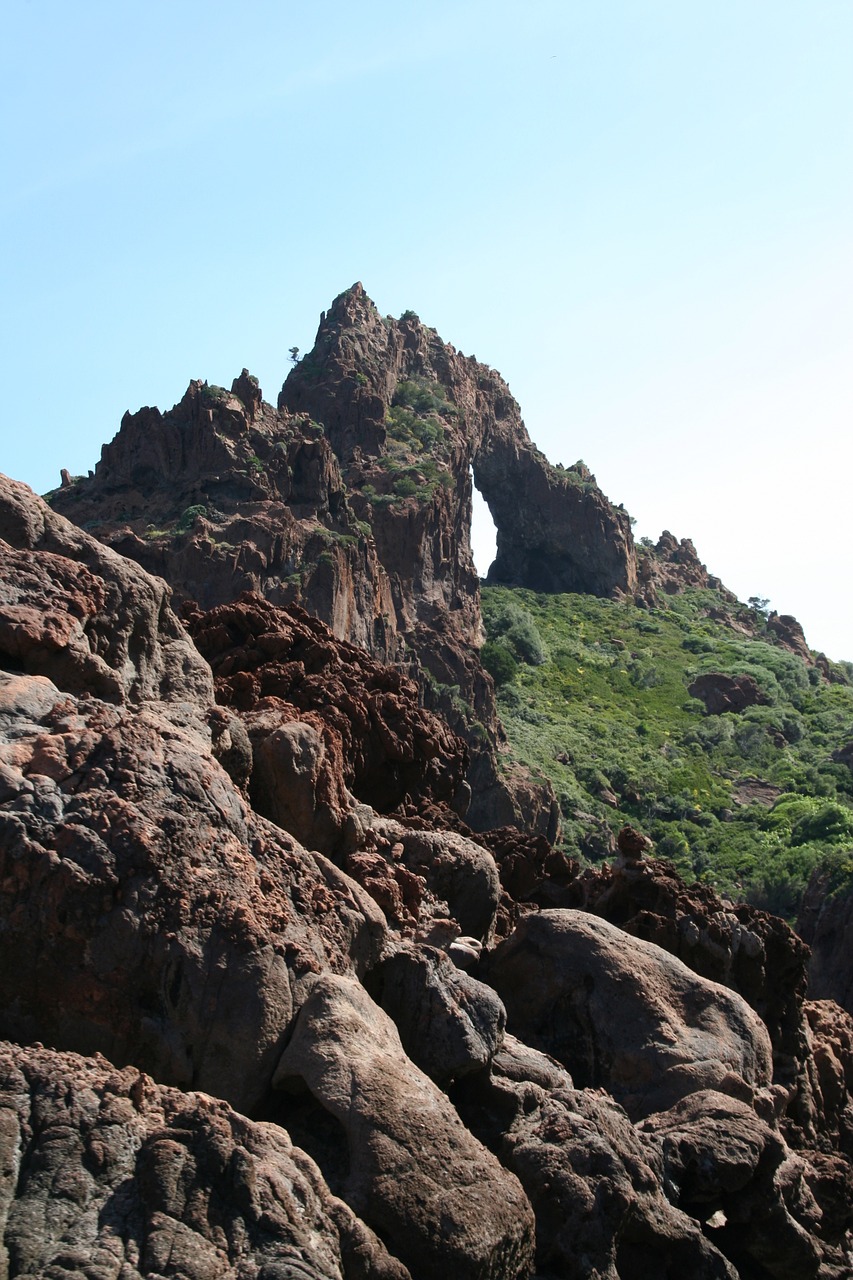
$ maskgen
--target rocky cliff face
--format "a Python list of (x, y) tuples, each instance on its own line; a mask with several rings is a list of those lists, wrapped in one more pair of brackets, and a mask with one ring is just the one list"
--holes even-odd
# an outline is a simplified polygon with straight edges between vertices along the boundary
[(831, 1001), (803, 1002), (803, 946), (773, 918), (732, 912), (709, 893), (689, 894), (628, 830), (612, 872), (582, 876), (536, 837), (495, 833), (496, 860), (453, 811), (465, 749), (437, 720), (416, 718), (414, 687), (304, 614), (257, 596), (191, 614), (192, 629), (217, 679), (171, 609), (165, 585), (55, 514), (26, 489), (0, 479), (0, 1037), (0, 1271), (12, 1276), (103, 1275), (324, 1280), (555, 1277), (644, 1280), (650, 1275), (843, 1280), (853, 1261), (853, 1022)]
[(853, 956), (850, 951), (853, 937), (853, 896), (849, 884), (840, 886), (833, 882), (834, 877), (829, 869), (819, 867), (811, 877), (798, 919), (797, 929), (812, 949), (810, 969), (810, 991), (815, 999), (831, 999), (853, 1015)]
[[(381, 317), (359, 284), (354, 285), (323, 314), (313, 350), (294, 367), (282, 389), (278, 406), (307, 413), (323, 423), (351, 488), (364, 505), (366, 484), (382, 493), (400, 491), (399, 478), (406, 476), (438, 500), (427, 536), (433, 547), (414, 560), (425, 576), (414, 599), (417, 608), (440, 592), (451, 609), (476, 598), (469, 543), (471, 476), (488, 504), (497, 529), (497, 556), (491, 577), (544, 591), (586, 591), (607, 596), (637, 589), (636, 559), (628, 514), (609, 503), (586, 468), (554, 468), (532, 443), (507, 385), (493, 369), (459, 353), (409, 312), (398, 321)], [(393, 570), (404, 580), (412, 571), (412, 557), (402, 554)], [(437, 486), (423, 466), (427, 454), (440, 460)], [(400, 551), (400, 521), (391, 519), (389, 544)]]
[(67, 483), (50, 497), (53, 507), (171, 584), (179, 597), (207, 608), (234, 600), (244, 590), (259, 592), (276, 604), (300, 603), (344, 638), (383, 660), (400, 662), (419, 683), (426, 706), (440, 710), (469, 744), (470, 824), (479, 829), (515, 822), (554, 837), (558, 815), (548, 790), (499, 770), (500, 733), (491, 682), (476, 658), (482, 639), (478, 584), (470, 549), (472, 478), (490, 506), (498, 531), (498, 553), (490, 577), (542, 590), (578, 590), (610, 595), (637, 590), (637, 568), (628, 515), (608, 502), (586, 468), (555, 469), (531, 443), (508, 387), (493, 370), (457, 352), (409, 313), (397, 321), (381, 317), (360, 285), (354, 285), (322, 317), (314, 348), (291, 371), (275, 409), (264, 402), (256, 380), (244, 370), (229, 392), (194, 381), (179, 404), (165, 414), (149, 407), (126, 417), (116, 438), (104, 448), (94, 475)]
[(193, 600), (207, 608), (233, 600), (244, 590), (262, 591), (273, 603), (310, 602), (311, 612), (346, 637), (387, 660), (398, 656), (401, 650), (388, 582), (371, 540), (356, 523), (338, 464), (321, 428), (303, 415), (280, 414), (263, 401), (257, 382), (244, 370), (229, 391), (192, 381), (182, 400), (165, 414), (152, 407), (124, 416), (119, 433), (104, 449), (94, 474), (63, 486), (50, 497), (53, 508), (171, 584), (178, 600)]

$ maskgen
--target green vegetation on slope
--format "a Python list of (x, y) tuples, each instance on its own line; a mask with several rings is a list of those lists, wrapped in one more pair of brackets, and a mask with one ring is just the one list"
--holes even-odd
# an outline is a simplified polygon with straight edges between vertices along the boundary
[[(481, 656), (497, 682), (499, 708), (513, 757), (553, 783), (563, 815), (563, 845), (572, 855), (594, 860), (607, 846), (607, 833), (630, 821), (652, 837), (660, 855), (671, 859), (688, 879), (702, 878), (724, 892), (790, 917), (794, 914), (813, 866), (829, 857), (840, 868), (851, 862), (844, 852), (853, 848), (853, 771), (831, 755), (853, 736), (853, 666), (836, 666), (833, 684), (794, 654), (763, 639), (748, 639), (708, 614), (719, 610), (720, 598), (711, 591), (690, 589), (654, 609), (582, 595), (544, 596), (515, 588), (483, 587), (482, 598), (488, 641)], [(751, 674), (767, 700), (738, 714), (711, 715), (687, 690), (697, 673)]]

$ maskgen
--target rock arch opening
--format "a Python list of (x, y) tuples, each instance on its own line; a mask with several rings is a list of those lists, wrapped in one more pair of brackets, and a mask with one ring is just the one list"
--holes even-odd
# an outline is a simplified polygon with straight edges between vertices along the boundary
[(497, 541), (497, 529), (490, 510), (487, 503), (474, 484), (472, 470), (472, 512), (470, 540), (475, 567), (479, 578), (485, 579), (496, 557)]

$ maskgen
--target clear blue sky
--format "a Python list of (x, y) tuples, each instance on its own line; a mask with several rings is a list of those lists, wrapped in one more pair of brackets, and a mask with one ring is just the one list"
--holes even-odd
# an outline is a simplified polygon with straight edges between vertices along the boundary
[(853, 659), (850, 511), (853, 457), (853, 4), (848, 0), (622, 0), (432, 1), (428, 4), (192, 0), (5, 0), (2, 83), (2, 469), (44, 491), (58, 483), (59, 468), (87, 471), (129, 407), (173, 404), (192, 376), (226, 384), (246, 364), (273, 401), (288, 368), (287, 348), (311, 346), (319, 311), (358, 278), (384, 313), (413, 308), (447, 340), (501, 370), (519, 400), (533, 438), (555, 462), (585, 458), (607, 493), (637, 517), (637, 534), (690, 536), (707, 565), (742, 596), (761, 594), (802, 621), (811, 645)]

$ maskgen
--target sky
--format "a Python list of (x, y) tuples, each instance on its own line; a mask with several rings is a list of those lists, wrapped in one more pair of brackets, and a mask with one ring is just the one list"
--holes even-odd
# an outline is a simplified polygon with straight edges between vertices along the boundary
[[(176, 403), (192, 377), (227, 385), (246, 365), (273, 402), (289, 367), (289, 347), (311, 348), (320, 311), (358, 279), (384, 314), (413, 309), (448, 342), (498, 369), (509, 382), (533, 439), (554, 462), (586, 461), (609, 497), (636, 517), (635, 535), (657, 538), (663, 528), (693, 540), (702, 561), (743, 599), (756, 594), (802, 622), (811, 646), (853, 660), (850, 510), (853, 454), (853, 2), (844, 0), (559, 0), (293, 4), (283, 0), (5, 0), (0, 91), (3, 176), (0, 180), (0, 469), (44, 492), (58, 484), (60, 468), (86, 473), (128, 409)], [(488, 568), (488, 531), (478, 523), (474, 546), (480, 572)]]

